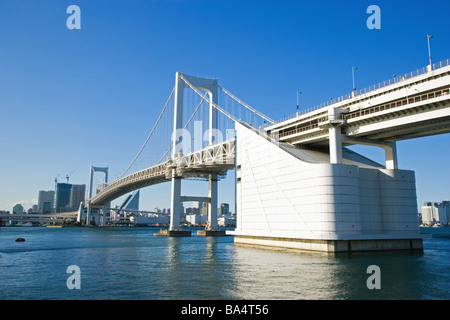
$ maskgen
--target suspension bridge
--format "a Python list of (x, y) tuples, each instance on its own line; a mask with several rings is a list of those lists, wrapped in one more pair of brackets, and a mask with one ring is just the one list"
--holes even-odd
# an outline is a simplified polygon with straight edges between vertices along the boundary
[[(92, 209), (101, 209), (104, 223), (111, 201), (130, 192), (152, 185), (167, 182), (172, 182), (171, 218), (169, 232), (173, 235), (186, 233), (181, 231), (179, 214), (181, 202), (200, 201), (208, 203), (208, 232), (217, 234), (217, 182), (225, 177), (228, 171), (235, 169), (235, 138), (234, 123), (241, 123), (259, 133), (264, 123), (275, 123), (274, 121), (251, 107), (219, 85), (217, 79), (208, 79), (177, 73), (174, 87), (147, 139), (136, 156), (126, 170), (112, 183), (108, 182), (109, 169), (105, 168), (92, 166), (89, 185), (89, 198), (86, 202), (87, 216), (86, 222), (90, 221)], [(173, 141), (156, 164), (126, 175), (136, 164), (144, 149), (151, 140), (166, 141), (168, 136)], [(208, 181), (209, 185), (208, 196), (202, 197), (181, 195), (181, 179), (197, 179)], [(242, 109), (231, 107), (230, 112), (218, 105), (218, 94), (219, 90), (235, 103), (240, 105)], [(162, 123), (173, 120), (174, 129), (172, 133), (162, 130), (163, 134), (156, 138), (158, 125), (168, 127)], [(95, 172), (104, 172), (104, 179), (97, 187), (97, 194), (93, 195), (93, 181)], [(193, 102), (191, 97), (185, 97), (184, 90), (189, 88), (201, 100)], [(168, 107), (172, 99), (174, 102), (173, 113)], [(197, 105), (194, 109), (185, 111), (189, 105)]]
[[(236, 170), (236, 197), (237, 225), (233, 235), (236, 243), (276, 246), (331, 252), (390, 249), (422, 249), (422, 239), (419, 233), (414, 171), (398, 169), (396, 141), (450, 132), (450, 60), (443, 61), (341, 97), (279, 121), (272, 120), (219, 85), (217, 79), (200, 78), (176, 72), (175, 85), (156, 122), (142, 147), (126, 170), (112, 182), (108, 182), (108, 168), (91, 167), (88, 199), (79, 212), (80, 217), (85, 212), (87, 224), (92, 217), (92, 209), (100, 210), (104, 222), (111, 201), (126, 194), (148, 186), (167, 182), (171, 183), (170, 227), (162, 235), (170, 236), (187, 235), (180, 227), (181, 202), (202, 200), (208, 203), (208, 223), (204, 235), (217, 233), (217, 212), (218, 182), (231, 170)], [(361, 144), (382, 147), (385, 151), (385, 164), (379, 164), (349, 150), (346, 145)], [(198, 179), (208, 182), (208, 195), (204, 197), (181, 195), (182, 179)], [(104, 179), (93, 195), (93, 178), (96, 172), (104, 172)], [(153, 142), (151, 154), (147, 159), (155, 164), (149, 166), (147, 161), (141, 161), (148, 144)], [(184, 93), (190, 89), (191, 95)]]

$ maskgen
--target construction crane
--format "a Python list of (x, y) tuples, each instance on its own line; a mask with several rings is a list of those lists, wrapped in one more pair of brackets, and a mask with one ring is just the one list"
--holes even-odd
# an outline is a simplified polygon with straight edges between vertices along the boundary
[(58, 174), (54, 181), (55, 181), (55, 189), (56, 191), (56, 187), (58, 180), (58, 179), (60, 175), (61, 174)]
[(73, 170), (71, 173), (66, 175), (67, 183), (69, 183), (69, 177), (77, 170)]

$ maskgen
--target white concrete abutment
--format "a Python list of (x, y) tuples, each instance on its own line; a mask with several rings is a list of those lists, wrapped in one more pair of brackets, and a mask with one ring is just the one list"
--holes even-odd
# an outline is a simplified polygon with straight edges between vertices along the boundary
[[(237, 225), (235, 231), (228, 233), (234, 235), (234, 241), (239, 244), (272, 246), (306, 250), (331, 252), (385, 250), (422, 250), (422, 240), (419, 230), (414, 171), (377, 166), (363, 157), (348, 159), (337, 151), (335, 156), (313, 151), (298, 149), (296, 155), (287, 152), (282, 148), (237, 123), (236, 127), (237, 205)], [(396, 146), (391, 146), (389, 157), (390, 161), (394, 160)], [(336, 126), (331, 124), (329, 129), (335, 131)]]

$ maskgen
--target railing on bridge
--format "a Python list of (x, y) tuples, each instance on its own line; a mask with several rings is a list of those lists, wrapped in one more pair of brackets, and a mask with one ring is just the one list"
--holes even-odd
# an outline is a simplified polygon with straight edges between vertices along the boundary
[(181, 156), (177, 164), (177, 165), (189, 168), (190, 167), (202, 165), (215, 163), (216, 164), (227, 164), (229, 163), (234, 164), (235, 148), (235, 141), (236, 140), (233, 139), (220, 143), (208, 146), (201, 150), (188, 154)]
[(314, 123), (311, 123), (305, 126), (297, 127), (297, 128), (286, 131), (281, 131), (279, 134), (279, 138), (285, 137), (286, 136), (303, 132), (311, 130), (319, 127), (319, 123), (324, 122), (328, 120), (328, 116), (326, 116), (314, 120)]
[(220, 178), (229, 170), (234, 167), (235, 145), (235, 140), (231, 139), (223, 142), (208, 146), (206, 148), (187, 154), (181, 154), (175, 159), (169, 159), (165, 162), (139, 171), (117, 180), (104, 187), (104, 188), (87, 202), (95, 205), (106, 202), (106, 200), (114, 196), (120, 195), (141, 187), (170, 180), (173, 173), (172, 169), (176, 169), (176, 175), (184, 178), (195, 177), (203, 178), (211, 174), (215, 174)]
[[(403, 75), (395, 76), (392, 78), (378, 83), (362, 89), (356, 90), (354, 94), (350, 93), (343, 95), (337, 98), (331, 99), (325, 102), (310, 108), (304, 109), (289, 116), (285, 116), (277, 121), (275, 123), (280, 123), (310, 112), (321, 109), (328, 106), (360, 95), (365, 94), (378, 89), (418, 76), (424, 74), (428, 73), (427, 67), (423, 67), (411, 72), (406, 73)], [(432, 65), (431, 69), (434, 70), (450, 65), (450, 58), (433, 64)]]
[[(387, 103), (353, 111), (348, 113), (341, 113), (341, 120), (348, 120), (375, 113), (414, 103), (431, 99), (447, 95), (450, 95), (450, 88), (445, 88), (422, 94), (412, 95), (404, 99), (401, 99)], [(292, 129), (284, 131), (279, 131), (279, 138), (307, 131), (314, 129), (319, 128), (321, 122), (325, 122), (329, 120), (333, 120), (335, 119), (330, 119), (328, 115), (312, 120), (309, 124)]]
[(407, 98), (394, 101), (384, 104), (358, 110), (344, 114), (341, 114), (341, 118), (344, 120), (352, 119), (358, 117), (398, 107), (417, 102), (428, 100), (434, 98), (439, 97), (450, 94), (450, 89), (446, 88), (423, 94), (417, 94)]
[(450, 65), (450, 58), (449, 58), (445, 60), (443, 60), (441, 61), (433, 64), (432, 66), (432, 70), (434, 70)]

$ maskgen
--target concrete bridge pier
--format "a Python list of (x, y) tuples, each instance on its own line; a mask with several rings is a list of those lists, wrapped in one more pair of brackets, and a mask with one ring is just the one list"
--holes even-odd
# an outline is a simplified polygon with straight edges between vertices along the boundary
[(90, 225), (91, 213), (91, 206), (89, 202), (87, 206), (86, 220), (85, 225), (88, 226)]
[(217, 217), (218, 199), (218, 180), (216, 175), (210, 175), (209, 182), (209, 194), (208, 194), (210, 201), (208, 207), (208, 222), (205, 230), (198, 230), (197, 233), (198, 236), (225, 236), (227, 232), (218, 229)]
[(386, 166), (386, 169), (398, 169), (397, 152), (396, 143), (395, 141), (393, 142), (388, 143), (383, 147), (385, 151)]
[(171, 192), (171, 201), (170, 224), (168, 230), (162, 230), (158, 233), (153, 234), (156, 236), (181, 237), (187, 236), (191, 236), (191, 231), (186, 230), (182, 230), (180, 226), (181, 197), (181, 177), (176, 177), (175, 174), (176, 169), (173, 169), (172, 181)]
[(102, 208), (102, 210), (101, 223), (99, 223), (103, 226), (106, 226), (107, 216), (109, 210), (106, 208), (111, 207), (111, 203), (107, 203), (109, 204), (105, 204)]

